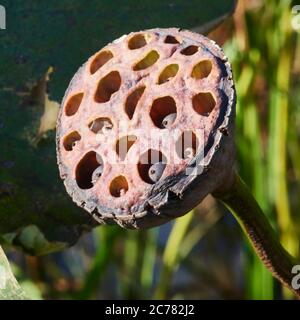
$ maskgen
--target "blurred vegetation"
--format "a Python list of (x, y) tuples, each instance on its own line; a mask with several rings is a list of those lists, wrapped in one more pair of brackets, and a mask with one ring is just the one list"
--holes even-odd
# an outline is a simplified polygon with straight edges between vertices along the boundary
[[(65, 251), (41, 257), (26, 256), (19, 252), (11, 251), (9, 255), (17, 277), (29, 296), (34, 298), (59, 299), (90, 299), (121, 298), (125, 299), (164, 298), (222, 299), (243, 298), (256, 299), (291, 298), (265, 268), (244, 239), (239, 227), (227, 210), (209, 196), (192, 212), (164, 226), (146, 231), (130, 231), (114, 227), (100, 227), (82, 237), (78, 244)], [(292, 1), (285, 0), (239, 1), (235, 15), (209, 35), (222, 45), (233, 66), (238, 98), (236, 123), (237, 167), (240, 174), (252, 190), (256, 198), (277, 231), (284, 246), (294, 255), (299, 257), (300, 217), (298, 213), (300, 209), (300, 147), (300, 31), (296, 32), (291, 29)]]
[(25, 293), (20, 286), (14, 276), (9, 263), (1, 247), (0, 248), (0, 300), (4, 299), (9, 300), (21, 300), (26, 299), (26, 297)]
[[(267, 0), (262, 4), (258, 1), (241, 2), (234, 17), (235, 29), (235, 35), (225, 48), (233, 64), (238, 96), (237, 111), (237, 129), (236, 142), (238, 150), (238, 166), (240, 173), (252, 190), (254, 195), (280, 236), (282, 243), (293, 256), (299, 256), (300, 220), (298, 213), (300, 204), (298, 195), (300, 190), (299, 177), (299, 139), (300, 135), (299, 124), (300, 107), (299, 100), (299, 33), (292, 32), (291, 23), (292, 15), (291, 8), (293, 4), (287, 0), (273, 1)], [(280, 291), (277, 284), (252, 251), (247, 248), (245, 269), (246, 277), (246, 296), (250, 298), (263, 299), (280, 298)]]

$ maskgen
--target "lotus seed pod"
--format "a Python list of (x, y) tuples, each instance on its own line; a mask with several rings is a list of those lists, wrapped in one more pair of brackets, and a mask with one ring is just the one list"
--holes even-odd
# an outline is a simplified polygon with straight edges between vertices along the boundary
[(189, 31), (173, 29), (151, 29), (123, 36), (109, 44), (94, 55), (80, 68), (73, 78), (63, 99), (57, 124), (57, 150), (59, 170), (68, 192), (76, 203), (85, 209), (99, 223), (116, 223), (127, 228), (144, 228), (159, 225), (184, 214), (200, 203), (207, 194), (228, 188), (233, 178), (234, 152), (233, 130), (235, 107), (235, 92), (230, 65), (222, 50), (216, 43), (201, 35)]

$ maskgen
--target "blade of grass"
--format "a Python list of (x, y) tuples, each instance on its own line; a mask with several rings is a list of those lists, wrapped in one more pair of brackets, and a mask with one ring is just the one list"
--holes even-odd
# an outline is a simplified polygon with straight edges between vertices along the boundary
[(284, 2), (281, 1), (282, 13), (278, 30), (281, 34), (281, 46), (278, 55), (278, 64), (276, 70), (276, 81), (271, 91), (272, 95), (270, 109), (270, 136), (268, 160), (270, 165), (269, 170), (270, 183), (269, 184), (270, 195), (276, 207), (278, 223), (281, 233), (281, 237), (283, 244), (292, 255), (298, 255), (298, 243), (293, 226), (293, 222), (291, 218), (290, 208), (288, 196), (288, 189), (286, 179), (287, 166), (286, 162), (288, 114), (289, 98), (288, 92), (290, 88), (290, 72), (292, 64), (292, 59), (293, 49), (291, 36), (290, 19), (291, 19), (289, 6), (283, 5)]
[(176, 219), (173, 226), (168, 239), (163, 255), (163, 264), (161, 269), (158, 284), (154, 296), (157, 299), (166, 299), (167, 295), (171, 282), (172, 276), (178, 266), (178, 261), (180, 249), (180, 246), (186, 234), (193, 217), (194, 210), (193, 210), (182, 217)]
[(93, 231), (96, 238), (96, 242), (99, 243), (96, 253), (92, 261), (90, 269), (85, 278), (83, 286), (79, 292), (75, 294), (75, 298), (82, 300), (87, 299), (91, 299), (95, 294), (101, 283), (102, 279), (109, 264), (111, 260), (114, 244), (119, 234), (118, 229), (112, 227), (110, 228), (103, 228), (99, 227)]
[[(233, 61), (234, 69), (238, 78), (236, 83), (238, 99), (237, 108), (237, 122), (238, 131), (244, 134), (238, 134), (237, 140), (239, 165), (240, 172), (251, 188), (262, 208), (270, 215), (267, 209), (269, 206), (265, 191), (266, 186), (265, 179), (265, 168), (263, 160), (262, 129), (259, 122), (260, 117), (258, 107), (255, 102), (255, 92), (254, 85), (257, 78), (260, 74), (261, 47), (257, 47), (260, 38), (259, 34), (252, 32), (256, 27), (256, 22), (257, 16), (254, 15), (252, 19), (249, 19), (245, 6), (240, 4), (241, 11), (239, 10), (241, 17), (235, 19), (235, 21), (244, 21), (243, 28), (236, 31), (242, 45), (239, 45), (240, 54), (235, 56), (238, 58)], [(245, 283), (246, 297), (253, 299), (273, 299), (273, 280), (269, 272), (262, 267), (261, 263), (250, 248), (248, 243), (245, 243), (245, 263)], [(261, 16), (263, 8), (258, 8), (257, 15)], [(248, 50), (243, 44), (248, 43)], [(236, 30), (240, 26), (236, 22)], [(263, 24), (265, 20), (261, 19)], [(262, 74), (263, 78), (266, 75)]]
[(153, 284), (153, 279), (155, 270), (155, 266), (157, 250), (157, 243), (158, 229), (152, 229), (148, 231), (148, 235), (146, 245), (145, 245), (143, 258), (141, 270), (141, 279), (140, 279), (143, 292), (148, 293), (146, 298), (149, 298), (149, 292)]

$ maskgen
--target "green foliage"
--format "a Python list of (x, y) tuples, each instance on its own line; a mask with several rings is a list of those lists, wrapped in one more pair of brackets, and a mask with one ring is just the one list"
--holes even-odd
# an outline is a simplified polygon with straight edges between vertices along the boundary
[[(254, 10), (246, 10), (243, 5), (239, 17), (240, 28), (234, 39), (226, 45), (225, 50), (233, 64), (238, 96), (237, 111), (237, 135), (238, 161), (240, 173), (248, 185), (252, 187), (253, 194), (277, 230), (284, 246), (294, 257), (299, 255), (299, 222), (299, 218), (296, 214), (299, 210), (299, 202), (293, 200), (293, 194), (299, 194), (299, 183), (296, 183), (299, 164), (299, 153), (288, 150), (299, 150), (299, 141), (300, 133), (294, 121), (300, 111), (296, 109), (295, 97), (292, 92), (296, 87), (299, 92), (299, 83), (292, 82), (294, 64), (296, 60), (295, 52), (299, 43), (299, 36), (292, 32), (291, 25), (291, 1), (276, 1), (268, 1)], [(251, 250), (247, 250), (246, 265), (246, 289), (249, 298), (260, 299), (270, 299), (279, 295), (275, 289), (274, 281)], [(257, 32), (258, 24), (263, 31)]]
[[(54, 131), (48, 137), (37, 142), (39, 123), (43, 106), (24, 102), (14, 93), (0, 91), (0, 99), (1, 103), (0, 114), (0, 146), (1, 151), (0, 158), (0, 235), (15, 234), (10, 239), (13, 244), (26, 248), (22, 243), (22, 228), (31, 225), (37, 225), (47, 241), (64, 243), (64, 247), (73, 244), (77, 239), (87, 221), (86, 217), (81, 212), (70, 200), (66, 194), (63, 185), (59, 179), (56, 163)], [(28, 248), (30, 253), (43, 253), (43, 244), (38, 244), (38, 249)], [(49, 251), (48, 244), (45, 248), (45, 252)]]
[(14, 277), (14, 276), (10, 268), (9, 263), (1, 247), (0, 248), (0, 300), (22, 300), (26, 299), (26, 296), (23, 290), (19, 285)]
[(7, 13), (7, 30), (1, 33), (1, 49), (0, 58), (3, 68), (0, 80), (0, 87), (11, 87), (15, 88), (22, 87), (26, 84), (33, 84), (47, 72), (49, 66), (53, 66), (55, 71), (51, 77), (50, 90), (51, 97), (59, 102), (71, 78), (78, 68), (87, 58), (106, 44), (126, 33), (156, 27), (173, 27), (190, 28), (209, 24), (206, 28), (212, 28), (214, 24), (231, 12), (235, 1), (206, 0), (202, 1), (195, 0), (185, 1), (181, 0), (167, 1), (149, 0), (141, 1), (129, 0), (125, 2), (121, 0), (110, 1), (106, 0), (92, 0), (88, 2), (81, 0), (67, 0), (63, 1), (55, 0), (50, 2), (40, 1), (2, 1)]

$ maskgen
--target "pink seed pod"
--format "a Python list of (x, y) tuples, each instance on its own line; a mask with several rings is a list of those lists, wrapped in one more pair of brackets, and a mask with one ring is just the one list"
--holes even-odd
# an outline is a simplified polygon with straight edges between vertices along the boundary
[(168, 29), (157, 28), (138, 32), (123, 36), (109, 44), (94, 55), (80, 68), (73, 78), (67, 90), (61, 106), (57, 124), (57, 154), (60, 173), (68, 192), (76, 203), (88, 211), (98, 223), (115, 223), (128, 228), (144, 228), (159, 225), (186, 213), (200, 203), (207, 194), (224, 190), (233, 183), (235, 154), (233, 133), (236, 97), (231, 68), (224, 53), (216, 43), (199, 34), (174, 28)]

